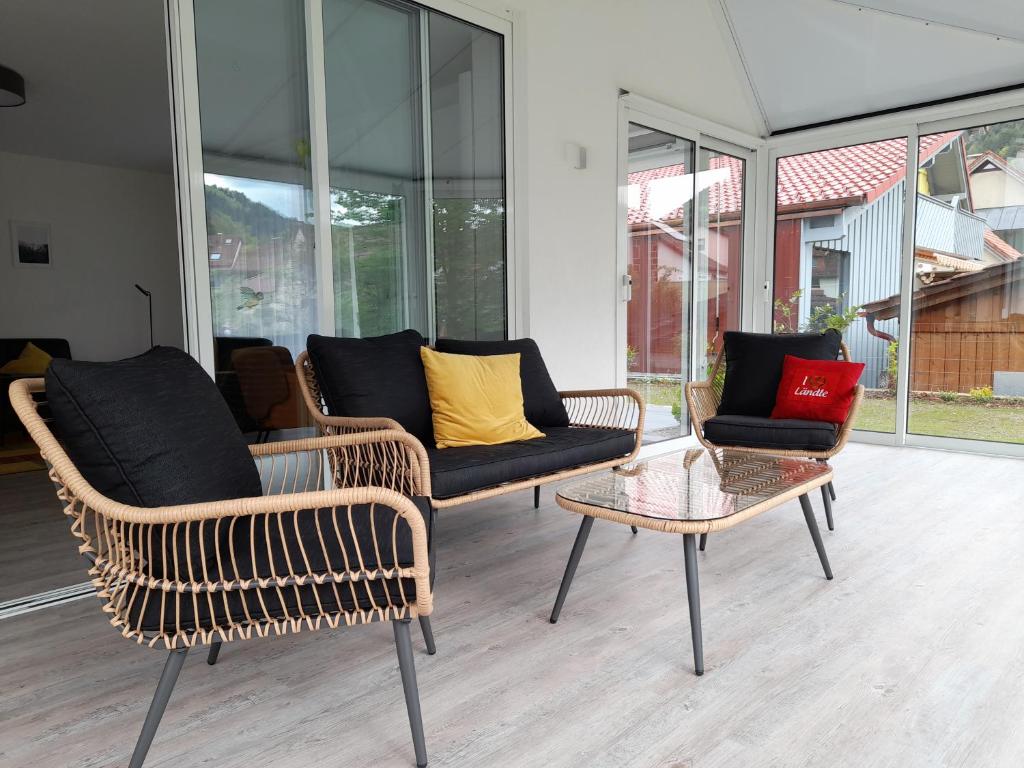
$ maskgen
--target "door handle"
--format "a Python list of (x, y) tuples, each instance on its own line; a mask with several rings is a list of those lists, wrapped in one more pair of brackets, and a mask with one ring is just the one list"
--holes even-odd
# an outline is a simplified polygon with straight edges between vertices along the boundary
[(628, 274), (622, 275), (623, 301), (628, 302), (632, 300), (632, 283), (633, 285), (632, 277)]

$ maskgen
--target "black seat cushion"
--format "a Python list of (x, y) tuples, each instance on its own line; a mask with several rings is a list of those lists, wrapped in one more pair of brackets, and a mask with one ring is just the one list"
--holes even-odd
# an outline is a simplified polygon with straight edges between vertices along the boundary
[(628, 430), (573, 427), (545, 427), (545, 438), (487, 446), (473, 446), (428, 450), (431, 468), (432, 496), (439, 499), (448, 498), (514, 481), (625, 456), (634, 450), (636, 434)]
[(386, 417), (396, 420), (407, 431), (427, 445), (434, 445), (431, 406), (419, 349), (427, 343), (419, 332), (411, 329), (394, 334), (364, 338), (340, 338), (310, 335), (307, 340), (307, 349), (325, 402), (331, 415), (353, 417)]
[(563, 403), (553, 383), (536, 342), (530, 338), (502, 341), (487, 341), (438, 339), (435, 346), (437, 351), (447, 353), (488, 356), (520, 353), (520, 374), (524, 403), (525, 417), (529, 423), (540, 428), (569, 426), (569, 419)]
[[(297, 573), (315, 573), (344, 570), (345, 553), (353, 564), (358, 562), (356, 543), (365, 569), (414, 566), (411, 528), (402, 522), (393, 527), (396, 512), (382, 504), (352, 506), (350, 528), (348, 507), (299, 511), (297, 526), (294, 513), (284, 513), (278, 526), (276, 521), (267, 528), (258, 520), (254, 540), (249, 517), (239, 518), (231, 531), (232, 551), (243, 554), (236, 558), (238, 571), (227, 557), (208, 566), (207, 578), (228, 582), (288, 575), (294, 567)], [(190, 595), (183, 595), (181, 616), (176, 616), (173, 603), (168, 603), (161, 623), (160, 600), (150, 597), (144, 608), (141, 596), (129, 607), (127, 619), (131, 626), (149, 633), (163, 631), (169, 634), (223, 626), (228, 622), (245, 625), (251, 620), (298, 618), (302, 616), (387, 606), (389, 601), (400, 606), (416, 602), (415, 580), (392, 578), (347, 583), (296, 586), (256, 588), (218, 592), (209, 601), (205, 596), (194, 604)], [(427, 497), (412, 497), (426, 524), (429, 542), (433, 527), (433, 510)], [(384, 532), (380, 546), (374, 546), (373, 531)], [(395, 547), (391, 546), (391, 531), (395, 531)], [(344, 544), (344, 553), (338, 542), (338, 535)], [(255, 569), (250, 552), (255, 551)]]
[(724, 335), (724, 348), (726, 359), (726, 375), (718, 415), (741, 415), (767, 417), (771, 415), (782, 374), (785, 355), (814, 360), (835, 360), (839, 356), (842, 337), (837, 331), (830, 329), (823, 333), (789, 334), (774, 335), (727, 331)]
[(734, 415), (719, 415), (704, 421), (703, 430), (705, 439), (717, 446), (729, 446), (759, 448), (774, 450), (796, 450), (825, 451), (834, 447), (837, 439), (836, 425), (827, 422)]
[(247, 445), (216, 385), (195, 360), (180, 349), (157, 347), (142, 355), (121, 361), (100, 363), (55, 359), (45, 374), (46, 396), (53, 415), (55, 430), (70, 458), (87, 481), (104, 496), (132, 506), (151, 507), (184, 504), (263, 495), (260, 476)]

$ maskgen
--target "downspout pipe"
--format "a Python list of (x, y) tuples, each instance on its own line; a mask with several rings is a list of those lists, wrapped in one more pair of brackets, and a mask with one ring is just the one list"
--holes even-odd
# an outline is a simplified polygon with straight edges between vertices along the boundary
[(890, 334), (880, 330), (875, 327), (875, 322), (876, 318), (875, 313), (865, 313), (864, 316), (868, 333), (873, 336), (880, 338), (890, 343), (898, 342), (896, 338)]

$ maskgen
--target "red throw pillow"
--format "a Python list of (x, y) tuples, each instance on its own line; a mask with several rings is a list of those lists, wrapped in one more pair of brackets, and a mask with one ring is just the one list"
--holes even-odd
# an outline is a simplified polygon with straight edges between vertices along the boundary
[(799, 419), (829, 422), (839, 424), (845, 421), (855, 396), (857, 383), (865, 367), (863, 363), (823, 360), (809, 360), (787, 355), (784, 359), (782, 375), (771, 419)]

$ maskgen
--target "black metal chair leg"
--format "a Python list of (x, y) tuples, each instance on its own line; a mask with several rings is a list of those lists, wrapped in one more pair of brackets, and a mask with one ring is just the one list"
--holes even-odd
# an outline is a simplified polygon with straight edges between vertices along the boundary
[(837, 497), (835, 491), (834, 486), (832, 481), (829, 481), (827, 485), (830, 497), (832, 501), (835, 501)]
[(800, 502), (807, 525), (826, 577), (829, 581), (833, 579), (833, 575), (810, 502), (809, 497), (805, 494), (799, 497)]
[(699, 586), (694, 534), (684, 534), (684, 552), (685, 572), (694, 661), (694, 667), (696, 675), (701, 676), (704, 672)]
[(594, 517), (584, 516), (569, 558), (550, 618), (550, 623), (556, 623), (583, 552), (588, 537), (594, 521)]
[(540, 502), (540, 485), (534, 487), (534, 507), (535, 509), (539, 508)]
[(631, 530), (634, 535), (638, 533), (638, 528), (635, 526), (630, 526), (631, 528)]
[(428, 655), (432, 655), (436, 654), (436, 647), (429, 616), (420, 616), (419, 617), (419, 623), (426, 647)]
[(141, 768), (146, 757), (186, 657), (188, 648), (170, 651), (149, 709), (146, 716), (141, 732), (129, 764), (129, 768)]
[(829, 531), (834, 531), (834, 525), (831, 501), (830, 495), (826, 484), (821, 487), (821, 493), (825, 510), (827, 526)]
[(707, 537), (708, 537), (707, 533), (701, 533), (699, 541), (699, 550), (703, 552), (705, 549), (707, 541)]
[(222, 644), (222, 641), (215, 641), (211, 646), (208, 654), (207, 661), (208, 665), (212, 666), (216, 664)]
[(414, 746), (417, 768), (425, 768), (427, 764), (427, 758), (421, 712), (409, 627), (409, 619), (393, 621), (395, 640), (401, 676)]

